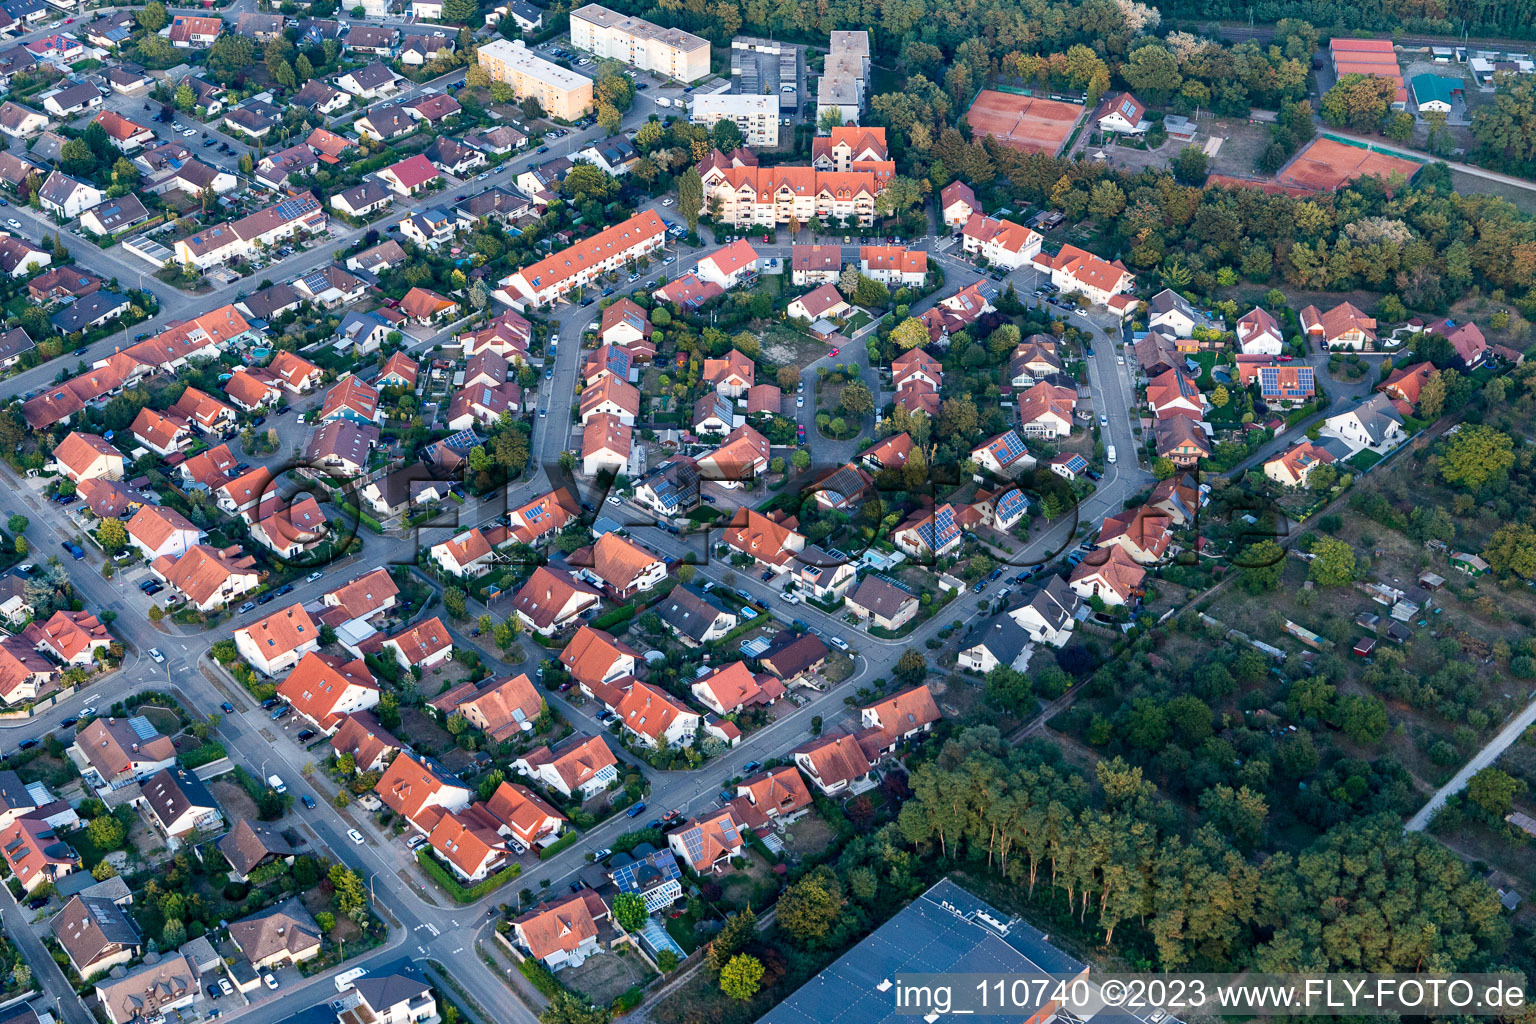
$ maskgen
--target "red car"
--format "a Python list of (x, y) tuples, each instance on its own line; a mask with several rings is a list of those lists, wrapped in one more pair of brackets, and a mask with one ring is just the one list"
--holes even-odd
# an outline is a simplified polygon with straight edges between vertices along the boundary
[(829, 357), (836, 357), (839, 355), (840, 349), (838, 348), (834, 348), (829, 352)]
[(1281, 355), (1277, 357), (1278, 361), (1282, 363), (1286, 363), (1290, 362), (1294, 360), (1294, 356), (1288, 355)]

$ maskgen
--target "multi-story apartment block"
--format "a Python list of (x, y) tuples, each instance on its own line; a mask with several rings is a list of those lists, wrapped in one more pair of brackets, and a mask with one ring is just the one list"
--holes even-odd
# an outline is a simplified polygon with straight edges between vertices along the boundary
[(547, 114), (567, 120), (577, 120), (593, 106), (593, 82), (590, 78), (541, 58), (525, 47), (521, 40), (510, 41), (496, 39), (482, 45), (477, 50), (479, 62), (493, 80), (510, 85), (519, 100), (532, 96), (538, 100)]
[(742, 132), (747, 145), (757, 147), (777, 147), (779, 139), (779, 102), (777, 97), (769, 95), (749, 95), (718, 93), (708, 95), (696, 94), (690, 100), (690, 118), (692, 123), (711, 129), (720, 120), (732, 120)]
[(719, 202), (719, 222), (736, 226), (786, 224), (793, 218), (803, 225), (818, 217), (826, 221), (839, 219), (865, 225), (873, 224), (876, 197), (883, 186), (883, 177), (871, 171), (821, 172), (806, 166), (753, 167), (713, 165), (705, 171), (703, 179), (707, 204)]
[(679, 29), (660, 26), (648, 21), (622, 14), (593, 2), (570, 12), (570, 33), (573, 46), (601, 57), (616, 60), (640, 70), (649, 71), (690, 83), (710, 74), (710, 44), (706, 39)]
[(660, 249), (665, 241), (666, 225), (653, 210), (646, 210), (519, 271), (504, 279), (501, 284), (509, 302), (538, 305), (547, 304), (590, 282), (600, 274), (625, 267), (626, 262)]

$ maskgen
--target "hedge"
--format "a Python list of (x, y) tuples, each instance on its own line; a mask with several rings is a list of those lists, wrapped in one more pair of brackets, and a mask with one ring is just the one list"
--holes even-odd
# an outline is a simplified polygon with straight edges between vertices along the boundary
[(515, 864), (467, 889), (426, 849), (417, 850), (417, 859), (420, 866), (459, 903), (469, 903), (477, 901), (502, 886), (521, 875), (521, 864)]
[(636, 615), (636, 607), (632, 604), (626, 604), (610, 611), (601, 616), (593, 622), (593, 628), (601, 630), (609, 630), (615, 625), (627, 621)]
[(538, 849), (537, 855), (540, 860), (545, 860), (573, 845), (580, 839), (580, 833), (570, 828), (561, 839), (547, 847)]
[(209, 742), (180, 755), (177, 760), (181, 767), (190, 770), (200, 767), (227, 756), (226, 748), (222, 744), (215, 742)]
[(539, 961), (529, 958), (525, 958), (519, 961), (519, 970), (528, 981), (542, 994), (547, 998), (553, 999), (565, 990), (554, 974)]

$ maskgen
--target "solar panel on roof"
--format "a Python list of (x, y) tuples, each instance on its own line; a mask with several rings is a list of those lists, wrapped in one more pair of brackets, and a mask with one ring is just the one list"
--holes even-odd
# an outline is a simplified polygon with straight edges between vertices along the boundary
[(148, 740), (158, 735), (158, 731), (146, 716), (135, 716), (128, 719), (128, 725), (141, 740)]

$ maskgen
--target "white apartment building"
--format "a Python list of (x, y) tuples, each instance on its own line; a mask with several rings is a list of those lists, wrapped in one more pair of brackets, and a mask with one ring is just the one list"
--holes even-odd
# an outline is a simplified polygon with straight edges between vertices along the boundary
[(531, 96), (538, 100), (546, 113), (567, 120), (576, 120), (593, 107), (593, 79), (539, 57), (526, 47), (521, 40), (511, 41), (496, 39), (477, 47), (478, 61), (493, 80), (510, 85), (519, 101)]
[(735, 122), (750, 147), (777, 147), (779, 139), (779, 104), (777, 96), (716, 93), (708, 95), (695, 93), (690, 102), (690, 121), (711, 130), (721, 119)]
[(689, 83), (710, 75), (710, 43), (703, 38), (679, 29), (663, 27), (642, 19), (625, 15), (594, 3), (572, 10), (570, 17), (570, 35), (573, 46), (604, 58), (616, 60), (640, 70), (648, 71)]

